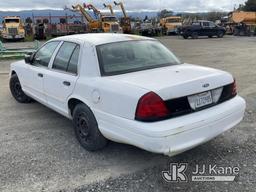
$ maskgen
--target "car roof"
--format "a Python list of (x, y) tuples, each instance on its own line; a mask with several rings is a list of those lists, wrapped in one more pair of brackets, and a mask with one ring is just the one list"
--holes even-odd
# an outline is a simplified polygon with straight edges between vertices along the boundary
[(164, 19), (168, 19), (177, 18), (181, 18), (181, 16), (167, 16), (169, 17), (165, 17)]
[(156, 40), (151, 38), (134, 35), (121, 34), (111, 33), (88, 33), (90, 34), (86, 34), (72, 35), (60, 37), (53, 39), (54, 42), (54, 40), (69, 41), (77, 41), (81, 43), (89, 43), (92, 45), (96, 45), (94, 46), (105, 44), (119, 42), (125, 41), (142, 40)]

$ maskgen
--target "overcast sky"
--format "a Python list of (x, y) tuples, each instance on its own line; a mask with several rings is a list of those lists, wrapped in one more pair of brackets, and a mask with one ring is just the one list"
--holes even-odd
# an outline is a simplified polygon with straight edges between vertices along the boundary
[[(203, 11), (210, 11), (217, 10), (228, 11), (233, 10), (234, 6), (238, 6), (240, 4), (245, 2), (245, 0), (123, 0), (124, 3), (127, 10), (133, 11), (146, 10), (155, 10), (170, 9), (176, 11), (188, 11), (192, 12)], [(85, 1), (81, 0), (0, 0), (0, 10), (5, 11), (12, 10), (10, 11), (18, 10), (41, 9), (60, 9), (66, 6), (70, 7), (73, 4), (86, 2), (87, 3), (92, 3), (96, 5), (99, 9), (103, 9), (102, 3), (113, 3), (113, 0), (89, 0)]]

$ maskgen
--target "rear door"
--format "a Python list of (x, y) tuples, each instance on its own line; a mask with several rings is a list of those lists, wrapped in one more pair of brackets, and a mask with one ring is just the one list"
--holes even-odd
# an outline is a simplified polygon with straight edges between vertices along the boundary
[(78, 78), (78, 66), (80, 51), (80, 45), (72, 42), (63, 42), (58, 51), (53, 61), (52, 65), (47, 73), (45, 78), (44, 87), (47, 98), (48, 105), (52, 106), (55, 109), (59, 112), (65, 115), (69, 114), (66, 102), (68, 97), (71, 95), (75, 87), (76, 82)]

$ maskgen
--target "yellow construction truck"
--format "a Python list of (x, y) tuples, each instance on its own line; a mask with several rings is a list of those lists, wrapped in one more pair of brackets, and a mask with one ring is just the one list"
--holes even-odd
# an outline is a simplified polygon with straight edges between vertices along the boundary
[(239, 11), (235, 11), (228, 14), (228, 21), (226, 25), (226, 28), (231, 31), (232, 31), (234, 35), (239, 36), (248, 36), (252, 35), (256, 33), (256, 12), (249, 12)]
[(167, 35), (174, 34), (178, 34), (178, 28), (182, 26), (182, 18), (179, 16), (168, 16), (170, 17), (161, 18), (160, 21), (160, 25), (162, 28), (164, 34)]
[[(73, 6), (73, 9), (82, 12), (80, 13), (84, 16), (88, 23), (89, 28), (89, 32), (109, 32), (118, 33), (122, 31), (117, 19), (114, 15), (104, 15), (95, 7), (91, 4), (86, 5), (85, 3), (84, 6), (79, 5)], [(97, 18), (95, 20), (85, 9), (87, 8), (88, 10), (92, 10)]]
[(128, 16), (124, 7), (123, 3), (122, 2), (116, 3), (118, 2), (114, 1), (115, 6), (120, 6), (123, 13), (123, 17), (121, 17), (121, 21), (120, 24), (122, 28), (124, 33), (129, 34), (132, 32), (131, 22), (131, 18), (129, 17)]
[(20, 17), (18, 16), (7, 16), (3, 18), (3, 28), (1, 33), (1, 37), (3, 41), (10, 40), (24, 40), (25, 36), (25, 31), (24, 26), (22, 22)]

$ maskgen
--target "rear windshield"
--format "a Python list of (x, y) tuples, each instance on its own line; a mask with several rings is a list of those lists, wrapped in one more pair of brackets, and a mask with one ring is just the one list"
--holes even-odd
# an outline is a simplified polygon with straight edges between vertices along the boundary
[(168, 66), (180, 64), (180, 62), (174, 55), (171, 51), (170, 51), (158, 41), (150, 40), (144, 40), (142, 41), (134, 41), (120, 42), (101, 45), (97, 46), (97, 50), (99, 62), (101, 70), (101, 74), (104, 76), (115, 75), (133, 72), (150, 69)]

